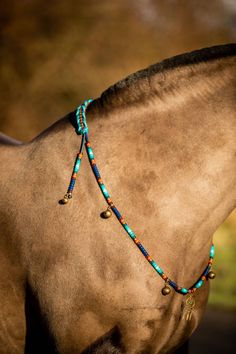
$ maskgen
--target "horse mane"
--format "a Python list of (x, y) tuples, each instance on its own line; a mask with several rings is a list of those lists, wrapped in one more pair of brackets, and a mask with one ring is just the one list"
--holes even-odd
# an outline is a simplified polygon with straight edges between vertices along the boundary
[(158, 73), (164, 74), (168, 71), (185, 66), (211, 61), (222, 58), (236, 55), (236, 43), (215, 46), (194, 51), (172, 57), (150, 66), (142, 70), (136, 72), (119, 81), (105, 90), (100, 97), (94, 101), (94, 105), (103, 108), (112, 108), (120, 106), (127, 103), (136, 102), (150, 94), (150, 86), (147, 84), (152, 76)]

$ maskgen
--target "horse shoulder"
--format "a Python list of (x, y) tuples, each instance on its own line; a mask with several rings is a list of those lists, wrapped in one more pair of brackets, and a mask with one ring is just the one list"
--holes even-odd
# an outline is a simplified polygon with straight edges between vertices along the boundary
[(10, 181), (10, 175), (16, 174), (15, 163), (17, 159), (15, 155), (15, 151), (22, 143), (5, 135), (0, 132), (0, 152), (1, 174), (0, 203), (0, 228), (1, 232), (0, 239), (0, 301), (1, 305), (0, 316), (0, 345), (2, 354), (9, 353), (15, 354), (24, 353), (26, 327), (25, 324), (25, 313), (24, 274), (19, 257), (18, 251), (18, 247), (14, 240), (14, 223), (11, 219), (11, 209), (8, 200), (12, 190), (12, 186)]
[(25, 316), (24, 309), (25, 305), (24, 284), (21, 267), (17, 265), (16, 257), (14, 260), (14, 251), (7, 245), (6, 238), (1, 233), (0, 242), (0, 266), (1, 270), (0, 277), (0, 301), (1, 305), (0, 316), (0, 341), (1, 353), (4, 354), (10, 353), (15, 354), (24, 353), (25, 339), (26, 328), (25, 327)]

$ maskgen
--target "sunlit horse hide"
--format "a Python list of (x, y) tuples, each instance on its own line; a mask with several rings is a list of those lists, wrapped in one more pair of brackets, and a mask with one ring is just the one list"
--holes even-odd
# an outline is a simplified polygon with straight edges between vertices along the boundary
[[(195, 293), (196, 307), (190, 322), (182, 318), (184, 296), (173, 291), (167, 296), (162, 295), (163, 280), (157, 275), (124, 232), (114, 216), (105, 221), (99, 215), (107, 206), (97, 186), (86, 156), (82, 161), (79, 176), (72, 199), (67, 205), (59, 205), (59, 201), (66, 191), (80, 141), (74, 130), (74, 114), (72, 113), (57, 122), (30, 142), (21, 145), (4, 137), (0, 148), (1, 164), (1, 195), (0, 202), (1, 226), (0, 349), (1, 354), (31, 353), (70, 354), (85, 353), (142, 354), (172, 353), (185, 342), (198, 325), (206, 305), (209, 288), (209, 281)], [(236, 184), (235, 63), (236, 45), (232, 44), (200, 50), (168, 59), (130, 76), (111, 87), (88, 106), (87, 115), (90, 137), (101, 173), (114, 201), (152, 256), (171, 278), (183, 286), (190, 287), (197, 278), (207, 263), (213, 233), (236, 206)]]

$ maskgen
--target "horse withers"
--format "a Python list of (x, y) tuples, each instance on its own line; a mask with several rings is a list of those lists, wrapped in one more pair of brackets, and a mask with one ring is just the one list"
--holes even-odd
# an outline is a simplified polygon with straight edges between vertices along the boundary
[[(97, 163), (114, 202), (150, 254), (157, 267), (151, 266), (136, 247), (140, 243), (131, 241), (115, 217), (101, 218), (100, 214), (107, 206), (94, 178), (88, 159), (84, 155), (72, 199), (65, 206), (58, 202), (66, 191), (80, 141), (74, 130), (76, 123), (75, 111), (69, 114), (28, 143), (22, 144), (4, 137), (0, 146), (1, 170), (1, 184), (0, 213), (1, 225), (0, 350), (2, 354), (29, 353), (58, 353), (62, 354), (93, 353), (156, 353), (174, 353), (187, 340), (198, 325), (205, 309), (209, 290), (209, 281), (205, 277), (203, 286), (197, 288), (193, 295), (195, 306), (186, 320), (186, 295), (179, 290), (192, 288), (208, 263), (213, 233), (235, 207), (236, 193), (235, 155), (236, 151), (235, 134), (235, 66), (236, 44), (229, 44), (205, 49), (171, 58), (131, 75), (108, 89), (87, 107), (86, 115), (90, 137)], [(179, 285), (163, 295), (163, 286), (170, 286), (169, 278)]]

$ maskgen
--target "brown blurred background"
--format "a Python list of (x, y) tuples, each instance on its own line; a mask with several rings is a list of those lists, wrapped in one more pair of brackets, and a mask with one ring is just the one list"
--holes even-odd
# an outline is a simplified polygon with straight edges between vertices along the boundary
[[(28, 141), (44, 129), (73, 109), (86, 98), (97, 96), (110, 85), (131, 73), (170, 56), (213, 45), (234, 42), (236, 38), (236, 0), (119, 0), (115, 1), (107, 0), (92, 1), (78, 0), (61, 1), (57, 0), (0, 0), (0, 37), (1, 41), (0, 58), (0, 108), (1, 112), (0, 123), (0, 130), (20, 140)], [(219, 229), (215, 235), (216, 251), (216, 268), (218, 275), (213, 285), (210, 300), (210, 304), (231, 309), (236, 309), (236, 214), (234, 213)]]
[(24, 141), (29, 140), (53, 122), (74, 108), (85, 98), (98, 96), (108, 86), (129, 74), (167, 57), (207, 46), (235, 41), (236, 31), (234, 24), (236, 17), (236, 2), (232, 0), (121, 0), (100, 0), (96, 1), (74, 0), (63, 1), (57, 0), (0, 0), (1, 54), (0, 60), (1, 94), (0, 106), (1, 112), (1, 130), (8, 134)]

